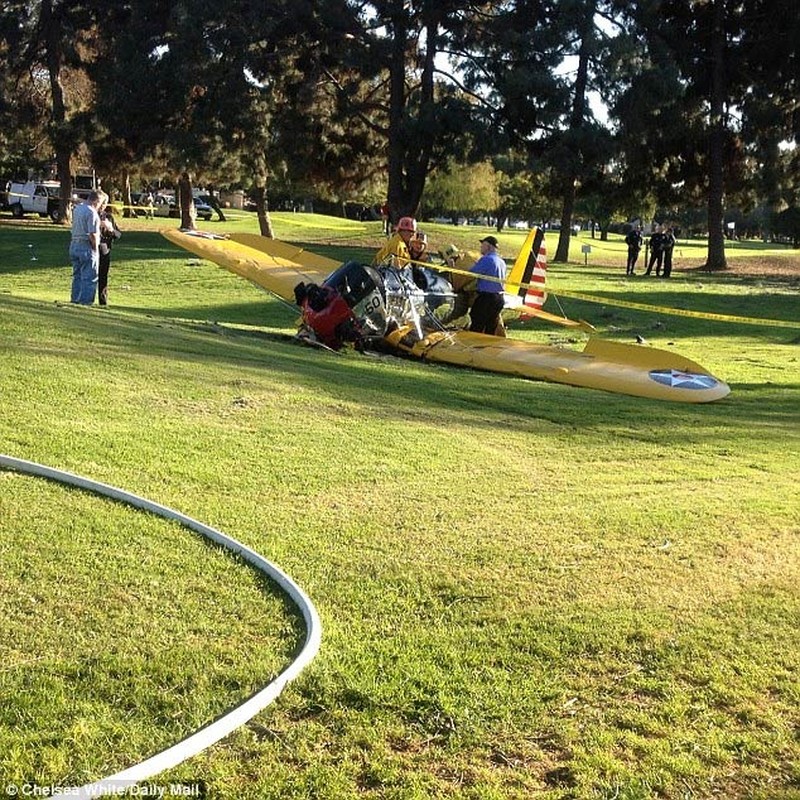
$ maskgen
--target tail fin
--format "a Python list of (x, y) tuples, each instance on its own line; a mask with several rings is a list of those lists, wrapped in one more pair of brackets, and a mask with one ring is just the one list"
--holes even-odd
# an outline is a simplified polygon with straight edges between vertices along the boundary
[(523, 305), (538, 310), (542, 308), (547, 296), (545, 291), (547, 263), (544, 230), (534, 226), (529, 232), (511, 271), (506, 281), (506, 293), (511, 294), (516, 294), (523, 299)]

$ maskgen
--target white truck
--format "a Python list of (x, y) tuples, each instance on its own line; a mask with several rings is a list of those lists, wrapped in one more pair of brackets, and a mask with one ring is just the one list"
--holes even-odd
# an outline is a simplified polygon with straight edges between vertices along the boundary
[(9, 210), (15, 218), (22, 218), (25, 213), (35, 213), (43, 217), (49, 216), (54, 221), (59, 221), (59, 211), (60, 183), (56, 181), (29, 181), (25, 182), (13, 182), (9, 185), (7, 200)]

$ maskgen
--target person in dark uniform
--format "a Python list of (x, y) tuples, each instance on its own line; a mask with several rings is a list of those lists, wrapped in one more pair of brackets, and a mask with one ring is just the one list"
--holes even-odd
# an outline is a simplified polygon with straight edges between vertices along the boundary
[(98, 303), (103, 306), (107, 305), (108, 297), (108, 277), (110, 266), (111, 249), (115, 240), (121, 236), (121, 232), (116, 223), (109, 207), (105, 204), (100, 210), (100, 233), (99, 256), (98, 291)]
[(672, 270), (672, 264), (673, 252), (676, 242), (676, 238), (672, 227), (668, 227), (663, 235), (662, 247), (663, 251), (663, 278), (669, 278)]
[(663, 245), (664, 238), (661, 225), (658, 229), (654, 230), (649, 240), (650, 255), (648, 264), (645, 275), (650, 276), (654, 264), (656, 268), (656, 276), (660, 276), (663, 263)]
[(634, 269), (643, 243), (643, 239), (640, 226), (637, 226), (628, 233), (625, 239), (628, 249), (628, 253), (626, 271), (626, 275), (635, 275)]

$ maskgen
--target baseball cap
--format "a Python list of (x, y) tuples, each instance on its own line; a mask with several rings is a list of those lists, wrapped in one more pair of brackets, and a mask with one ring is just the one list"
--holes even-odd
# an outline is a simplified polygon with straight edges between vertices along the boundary
[(494, 236), (490, 235), (480, 240), (481, 243), (487, 243), (495, 247), (499, 246), (498, 245), (498, 240)]

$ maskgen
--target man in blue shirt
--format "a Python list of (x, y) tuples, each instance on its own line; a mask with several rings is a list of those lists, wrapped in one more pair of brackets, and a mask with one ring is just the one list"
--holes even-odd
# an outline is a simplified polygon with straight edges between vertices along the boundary
[(477, 295), (470, 312), (471, 320), (470, 331), (494, 335), (498, 328), (501, 312), (504, 304), (503, 295), (503, 283), (506, 277), (507, 265), (497, 252), (498, 243), (496, 238), (490, 235), (480, 241), (481, 257), (469, 270), (479, 276), (476, 283)]
[(71, 241), (69, 253), (73, 269), (71, 293), (71, 302), (86, 305), (93, 305), (98, 281), (99, 260), (100, 224), (98, 209), (102, 201), (107, 199), (105, 195), (93, 190), (84, 202), (73, 208)]

